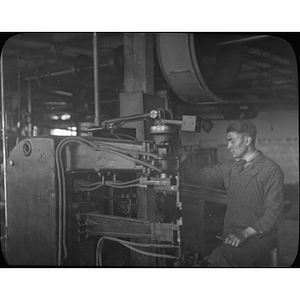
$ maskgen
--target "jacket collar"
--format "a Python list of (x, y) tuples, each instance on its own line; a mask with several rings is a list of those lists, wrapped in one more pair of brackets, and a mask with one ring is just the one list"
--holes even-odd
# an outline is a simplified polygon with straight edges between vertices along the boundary
[(265, 157), (263, 153), (259, 150), (256, 150), (257, 152), (256, 156), (250, 161), (254, 162), (258, 162), (262, 161)]

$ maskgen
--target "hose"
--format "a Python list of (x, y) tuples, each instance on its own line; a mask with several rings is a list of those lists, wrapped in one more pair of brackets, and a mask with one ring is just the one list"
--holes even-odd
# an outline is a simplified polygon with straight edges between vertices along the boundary
[(116, 137), (117, 139), (121, 139), (121, 137), (128, 138), (130, 140), (138, 140), (138, 139), (129, 135), (121, 133), (109, 133), (105, 135), (107, 136), (111, 135)]
[[(101, 143), (100, 146), (102, 149), (92, 141), (81, 137), (68, 137), (60, 141), (56, 149), (55, 156), (56, 169), (57, 167), (58, 183), (59, 212), (58, 237), (58, 265), (61, 265), (62, 259), (62, 246), (64, 253), (64, 259), (68, 258), (68, 253), (66, 243), (66, 186), (64, 173), (64, 169), (62, 157), (62, 150), (67, 144), (72, 143), (77, 143), (91, 148), (97, 151), (103, 151), (115, 154), (136, 163), (160, 172), (162, 171), (154, 166), (139, 159), (134, 158), (128, 155), (124, 154), (124, 149), (117, 147)], [(130, 151), (126, 150), (126, 153), (151, 156), (155, 158), (159, 158), (158, 156), (152, 153), (144, 153), (137, 151)], [(112, 184), (111, 187), (117, 188), (121, 188), (134, 187), (139, 185), (126, 185)], [(101, 186), (93, 186), (92, 190)]]
[(83, 191), (90, 191), (94, 190), (103, 186), (107, 186), (115, 188), (122, 188), (137, 187), (140, 185), (138, 184), (132, 184), (139, 181), (139, 179), (135, 179), (130, 181), (124, 182), (122, 182), (108, 181), (103, 184), (102, 182), (91, 183), (85, 182), (79, 182), (81, 181), (76, 182), (76, 184), (81, 186), (80, 190)]
[[(114, 150), (108, 149), (102, 149), (104, 148), (98, 150), (99, 151), (103, 151), (117, 155), (124, 158), (125, 159), (132, 161), (136, 163), (152, 169), (159, 172), (163, 172), (160, 169), (150, 164), (138, 159), (132, 157), (119, 152)], [(94, 149), (96, 150), (98, 149)]]
[(139, 187), (139, 184), (126, 185), (122, 186), (115, 185), (111, 184), (105, 184), (108, 186), (114, 188), (121, 189), (133, 187)]
[(174, 256), (170, 255), (153, 253), (140, 250), (133, 247), (134, 246), (154, 248), (178, 248), (178, 246), (176, 246), (168, 244), (142, 244), (131, 242), (126, 241), (116, 238), (112, 237), (108, 237), (102, 236), (98, 241), (96, 249), (96, 266), (102, 266), (102, 248), (105, 240), (109, 240), (112, 241), (117, 242), (128, 248), (133, 251), (137, 252), (137, 253), (153, 257), (163, 258), (170, 259), (179, 259), (179, 257)]
[(62, 158), (62, 149), (69, 143), (74, 142), (85, 145), (92, 146), (92, 143), (82, 138), (78, 137), (76, 138), (66, 138), (61, 141), (58, 145), (55, 152), (56, 164), (58, 179), (58, 189), (59, 191), (58, 195), (59, 201), (59, 206), (58, 208), (59, 212), (58, 245), (58, 264), (60, 267), (62, 260), (61, 261), (62, 254), (62, 246), (64, 250), (64, 259), (66, 259), (68, 255), (66, 244), (66, 188), (64, 172), (64, 168)]
[[(101, 147), (108, 147), (106, 148), (113, 150), (121, 152), (119, 153), (128, 154), (126, 153), (133, 155), (149, 156), (157, 159), (161, 159), (161, 157), (153, 153), (149, 152), (143, 152), (135, 150), (124, 149), (117, 146), (114, 146), (105, 142), (100, 142)], [(97, 147), (99, 146), (95, 144), (96, 148)]]

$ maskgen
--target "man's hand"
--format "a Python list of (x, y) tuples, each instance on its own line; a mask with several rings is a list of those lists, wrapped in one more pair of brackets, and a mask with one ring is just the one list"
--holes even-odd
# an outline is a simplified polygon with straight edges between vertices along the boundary
[(224, 242), (224, 244), (230, 245), (236, 247), (237, 247), (244, 242), (247, 238), (247, 236), (241, 232), (237, 232), (233, 233), (229, 233)]
[(228, 235), (225, 239), (224, 244), (230, 245), (236, 247), (237, 247), (244, 242), (250, 237), (257, 235), (257, 233), (252, 227), (248, 227), (240, 231), (234, 231), (228, 234)]

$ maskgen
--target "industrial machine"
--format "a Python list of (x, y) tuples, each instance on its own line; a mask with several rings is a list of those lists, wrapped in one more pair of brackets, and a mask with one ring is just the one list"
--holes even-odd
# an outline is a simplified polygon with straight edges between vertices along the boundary
[[(211, 207), (204, 212), (205, 200), (191, 195), (192, 190), (187, 191), (182, 184), (179, 171), (178, 150), (178, 140), (179, 126), (182, 130), (196, 131), (201, 122), (196, 116), (183, 116), (183, 120), (173, 120), (169, 112), (160, 109), (144, 114), (104, 121), (101, 128), (90, 128), (90, 137), (35, 137), (25, 138), (14, 148), (9, 157), (7, 165), (7, 198), (5, 219), (2, 223), (2, 249), (8, 265), (47, 266), (185, 266), (189, 258), (189, 264), (197, 265), (205, 253), (201, 250), (204, 246), (204, 236), (199, 236), (199, 230), (204, 232), (200, 211), (207, 216), (211, 216)], [(150, 140), (140, 141), (124, 134), (112, 133), (126, 123), (146, 119), (153, 124), (149, 128)], [(213, 234), (220, 234), (222, 230), (222, 218), (217, 225), (209, 227), (214, 229)], [(224, 204), (217, 204), (219, 208), (219, 218), (224, 212)], [(182, 205), (184, 197), (186, 204)], [(110, 139), (106, 133), (110, 133)]]

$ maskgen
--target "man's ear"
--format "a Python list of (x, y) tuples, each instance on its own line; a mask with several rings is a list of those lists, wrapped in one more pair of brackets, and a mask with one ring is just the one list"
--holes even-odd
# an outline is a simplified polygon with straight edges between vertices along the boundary
[(246, 145), (249, 146), (252, 142), (252, 138), (249, 136), (248, 136), (244, 139), (246, 139)]

